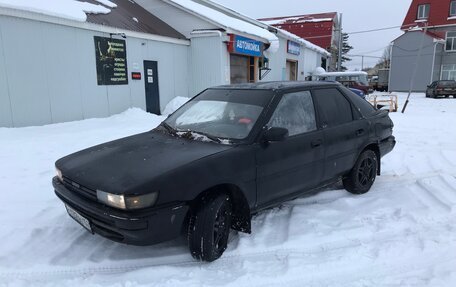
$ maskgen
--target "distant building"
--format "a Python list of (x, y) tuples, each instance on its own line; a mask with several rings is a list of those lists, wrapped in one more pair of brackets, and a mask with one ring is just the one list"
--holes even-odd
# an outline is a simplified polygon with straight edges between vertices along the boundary
[(331, 71), (336, 71), (339, 36), (338, 30), (339, 26), (338, 14), (334, 12), (329, 13), (310, 14), (304, 15), (290, 16), (266, 18), (258, 19), (261, 21), (269, 25), (271, 25), (287, 31), (299, 36), (324, 49), (331, 53), (331, 60), (322, 67)]
[[(416, 91), (423, 92), (430, 83), (437, 80), (456, 80), (456, 0), (413, 0), (401, 28), (404, 34), (393, 41), (391, 47), (391, 53), (390, 90), (399, 91), (408, 91), (412, 83), (412, 91)], [(415, 75), (413, 82), (412, 75)]]

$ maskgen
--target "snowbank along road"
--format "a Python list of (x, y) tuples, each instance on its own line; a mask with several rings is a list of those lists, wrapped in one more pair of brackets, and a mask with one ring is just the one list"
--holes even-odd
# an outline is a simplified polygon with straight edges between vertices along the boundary
[[(2, 194), (0, 209), (0, 286), (250, 286), (456, 286), (456, 99), (426, 99), (423, 94), (414, 94), (406, 114), (395, 113), (391, 115), (395, 123), (395, 135), (398, 143), (394, 151), (382, 160), (383, 172), (367, 195), (355, 196), (341, 189), (330, 190), (305, 198), (300, 198), (256, 215), (253, 220), (253, 231), (252, 235), (232, 233), (228, 250), (219, 261), (209, 264), (195, 262), (188, 253), (184, 239), (149, 247), (126, 246), (88, 233), (67, 215), (64, 207), (54, 194), (51, 184), (55, 160), (65, 155), (92, 145), (148, 130), (159, 124), (165, 118), (150, 115), (136, 109), (105, 119), (95, 119), (47, 126), (12, 129), (0, 128), (0, 190)], [(400, 102), (404, 102), (405, 96), (400, 94)]]

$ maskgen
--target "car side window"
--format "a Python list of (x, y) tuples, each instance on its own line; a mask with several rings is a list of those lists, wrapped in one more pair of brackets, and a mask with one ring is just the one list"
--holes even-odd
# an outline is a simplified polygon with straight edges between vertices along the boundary
[(349, 101), (345, 97), (338, 89), (334, 88), (328, 88), (326, 89), (318, 89), (313, 91), (317, 102), (317, 106), (323, 127), (331, 127), (346, 123), (353, 121), (353, 116), (352, 107)]
[(269, 122), (267, 127), (279, 127), (288, 129), (289, 133), (289, 136), (292, 136), (316, 130), (317, 129), (315, 115), (315, 109), (310, 91), (302, 91), (299, 92), (284, 94)]

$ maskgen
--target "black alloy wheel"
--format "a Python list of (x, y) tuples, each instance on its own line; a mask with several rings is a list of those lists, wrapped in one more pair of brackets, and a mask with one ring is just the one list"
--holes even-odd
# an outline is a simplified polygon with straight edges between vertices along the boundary
[(218, 194), (210, 194), (203, 197), (199, 204), (192, 213), (188, 226), (188, 243), (191, 254), (195, 259), (203, 261), (211, 262), (221, 257), (227, 247), (232, 218), (232, 207), (230, 197), (224, 193)]
[(350, 172), (343, 180), (343, 184), (345, 189), (351, 193), (356, 194), (363, 194), (369, 191), (373, 184), (376, 178), (378, 169), (378, 161), (377, 156), (375, 152), (371, 150), (365, 150), (359, 157), (357, 161), (354, 166)]

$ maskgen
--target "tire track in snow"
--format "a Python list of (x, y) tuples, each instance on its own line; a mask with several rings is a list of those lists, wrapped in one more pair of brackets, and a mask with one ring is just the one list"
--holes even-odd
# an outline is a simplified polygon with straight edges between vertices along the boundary
[(427, 197), (432, 199), (432, 201), (436, 204), (434, 205), (438, 205), (446, 211), (448, 212), (452, 212), (456, 203), (456, 196), (453, 200), (454, 195), (446, 189), (441, 187), (442, 183), (444, 184), (443, 180), (440, 175), (439, 177), (434, 177), (429, 179), (423, 179), (417, 180), (418, 186), (425, 192)]
[[(363, 233), (359, 234), (353, 238), (341, 237), (345, 240), (339, 240), (311, 246), (305, 246), (302, 248), (278, 248), (270, 250), (251, 252), (242, 254), (235, 251), (228, 252), (221, 258), (216, 261), (216, 264), (225, 266), (238, 264), (238, 262), (264, 260), (265, 256), (269, 258), (276, 257), (272, 261), (282, 260), (282, 258), (291, 256), (300, 258), (309, 257), (315, 258), (322, 254), (327, 254), (337, 252), (342, 250), (359, 248), (367, 243), (384, 244), (393, 241), (401, 241), (403, 228), (400, 228), (376, 234), (368, 233)], [(70, 269), (15, 272), (6, 272), (0, 273), (0, 278), (7, 279), (64, 279), (71, 278), (75, 276), (84, 276), (114, 274), (129, 272), (152, 267), (177, 267), (200, 266), (208, 266), (211, 264), (192, 260), (194, 259), (184, 260), (180, 259), (188, 255), (182, 256), (174, 256), (177, 260), (172, 260), (168, 257), (156, 258), (151, 262), (142, 264), (138, 264), (119, 266), (106, 266)], [(312, 264), (315, 263), (313, 259)]]

